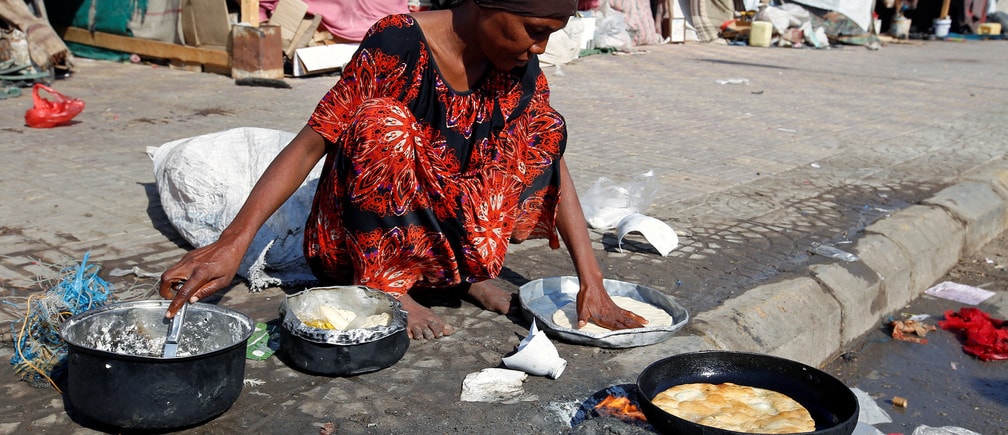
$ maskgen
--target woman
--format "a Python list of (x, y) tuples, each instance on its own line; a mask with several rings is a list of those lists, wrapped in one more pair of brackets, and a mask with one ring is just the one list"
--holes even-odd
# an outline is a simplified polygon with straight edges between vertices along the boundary
[(563, 28), (576, 8), (576, 0), (464, 0), (454, 8), (385, 17), (374, 25), (335, 86), (321, 101), (305, 127), (267, 168), (240, 211), (215, 243), (190, 252), (161, 276), (160, 295), (173, 299), (166, 316), (170, 318), (185, 301), (195, 302), (229, 285), (259, 226), (291, 195), (321, 157), (326, 159), (305, 232), (305, 255), (315, 275), (328, 284), (363, 284), (395, 295), (408, 313), (408, 333), (412, 339), (431, 339), (454, 333), (454, 328), (410, 296), (411, 289), (461, 286), (486, 309), (507, 313), (513, 295), (489, 282), (500, 273), (508, 241), (536, 237), (549, 237), (551, 247), (558, 249), (557, 230), (566, 244), (581, 284), (577, 300), (579, 326), (591, 321), (612, 329), (641, 327), (645, 319), (614, 304), (602, 285), (602, 274), (591, 247), (585, 221), (563, 155), (567, 131), (562, 117), (549, 105), (547, 82), (537, 62), (550, 34)]

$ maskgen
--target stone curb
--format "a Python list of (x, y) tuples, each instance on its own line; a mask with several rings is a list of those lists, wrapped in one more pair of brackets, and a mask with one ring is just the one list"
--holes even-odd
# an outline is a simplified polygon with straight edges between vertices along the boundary
[[(692, 321), (702, 340), (712, 349), (732, 350), (765, 353), (798, 361), (814, 366), (825, 365), (844, 346), (881, 324), (884, 315), (895, 311), (919, 296), (958, 262), (961, 256), (976, 251), (1008, 228), (1008, 167), (1002, 166), (983, 170), (941, 191), (922, 203), (900, 211), (869, 226), (853, 248), (860, 261), (848, 262), (833, 259), (809, 266), (809, 276), (793, 278), (753, 288), (713, 310), (697, 314)], [(679, 343), (692, 350), (705, 347), (696, 343), (696, 338), (677, 337)]]

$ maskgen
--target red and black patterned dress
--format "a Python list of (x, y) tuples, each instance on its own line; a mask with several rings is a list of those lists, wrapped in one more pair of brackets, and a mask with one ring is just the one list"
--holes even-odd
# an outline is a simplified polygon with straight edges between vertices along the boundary
[(410, 15), (395, 15), (379, 20), (369, 32), (339, 80), (318, 105), (308, 124), (327, 140), (326, 160), (305, 230), (305, 253), (314, 273), (325, 282), (362, 284), (400, 296), (416, 286), (441, 287), (489, 279), (499, 275), (510, 239), (548, 238), (552, 248), (560, 247), (554, 221), (559, 194), (559, 161), (567, 141), (564, 119), (549, 104), (548, 84), (535, 58), (524, 67), (508, 71), (493, 70), (469, 91), (455, 92), (441, 77), (419, 26)]

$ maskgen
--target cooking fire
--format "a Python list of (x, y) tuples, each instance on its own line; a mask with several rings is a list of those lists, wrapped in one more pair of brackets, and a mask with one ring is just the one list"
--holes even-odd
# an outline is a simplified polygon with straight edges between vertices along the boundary
[(619, 419), (625, 423), (632, 424), (645, 429), (653, 429), (647, 421), (646, 417), (640, 409), (636, 388), (633, 384), (624, 384), (611, 386), (590, 396), (582, 402), (570, 422), (572, 428), (592, 418), (599, 417), (607, 417)]

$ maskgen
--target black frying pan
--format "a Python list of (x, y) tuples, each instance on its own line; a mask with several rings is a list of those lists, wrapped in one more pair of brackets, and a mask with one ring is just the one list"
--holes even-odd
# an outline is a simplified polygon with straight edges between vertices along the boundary
[(654, 428), (664, 433), (674, 434), (735, 435), (741, 433), (697, 424), (675, 416), (659, 408), (650, 401), (657, 394), (675, 385), (691, 383), (709, 383), (718, 384), (726, 382), (772, 390), (789, 396), (808, 409), (816, 424), (816, 431), (809, 433), (825, 435), (850, 435), (856, 426), (859, 410), (857, 398), (849, 388), (837, 379), (818, 369), (787, 359), (761, 354), (721, 351), (705, 351), (675, 355), (659, 360), (646, 367), (638, 377), (637, 382), (640, 404), (645, 415)]

